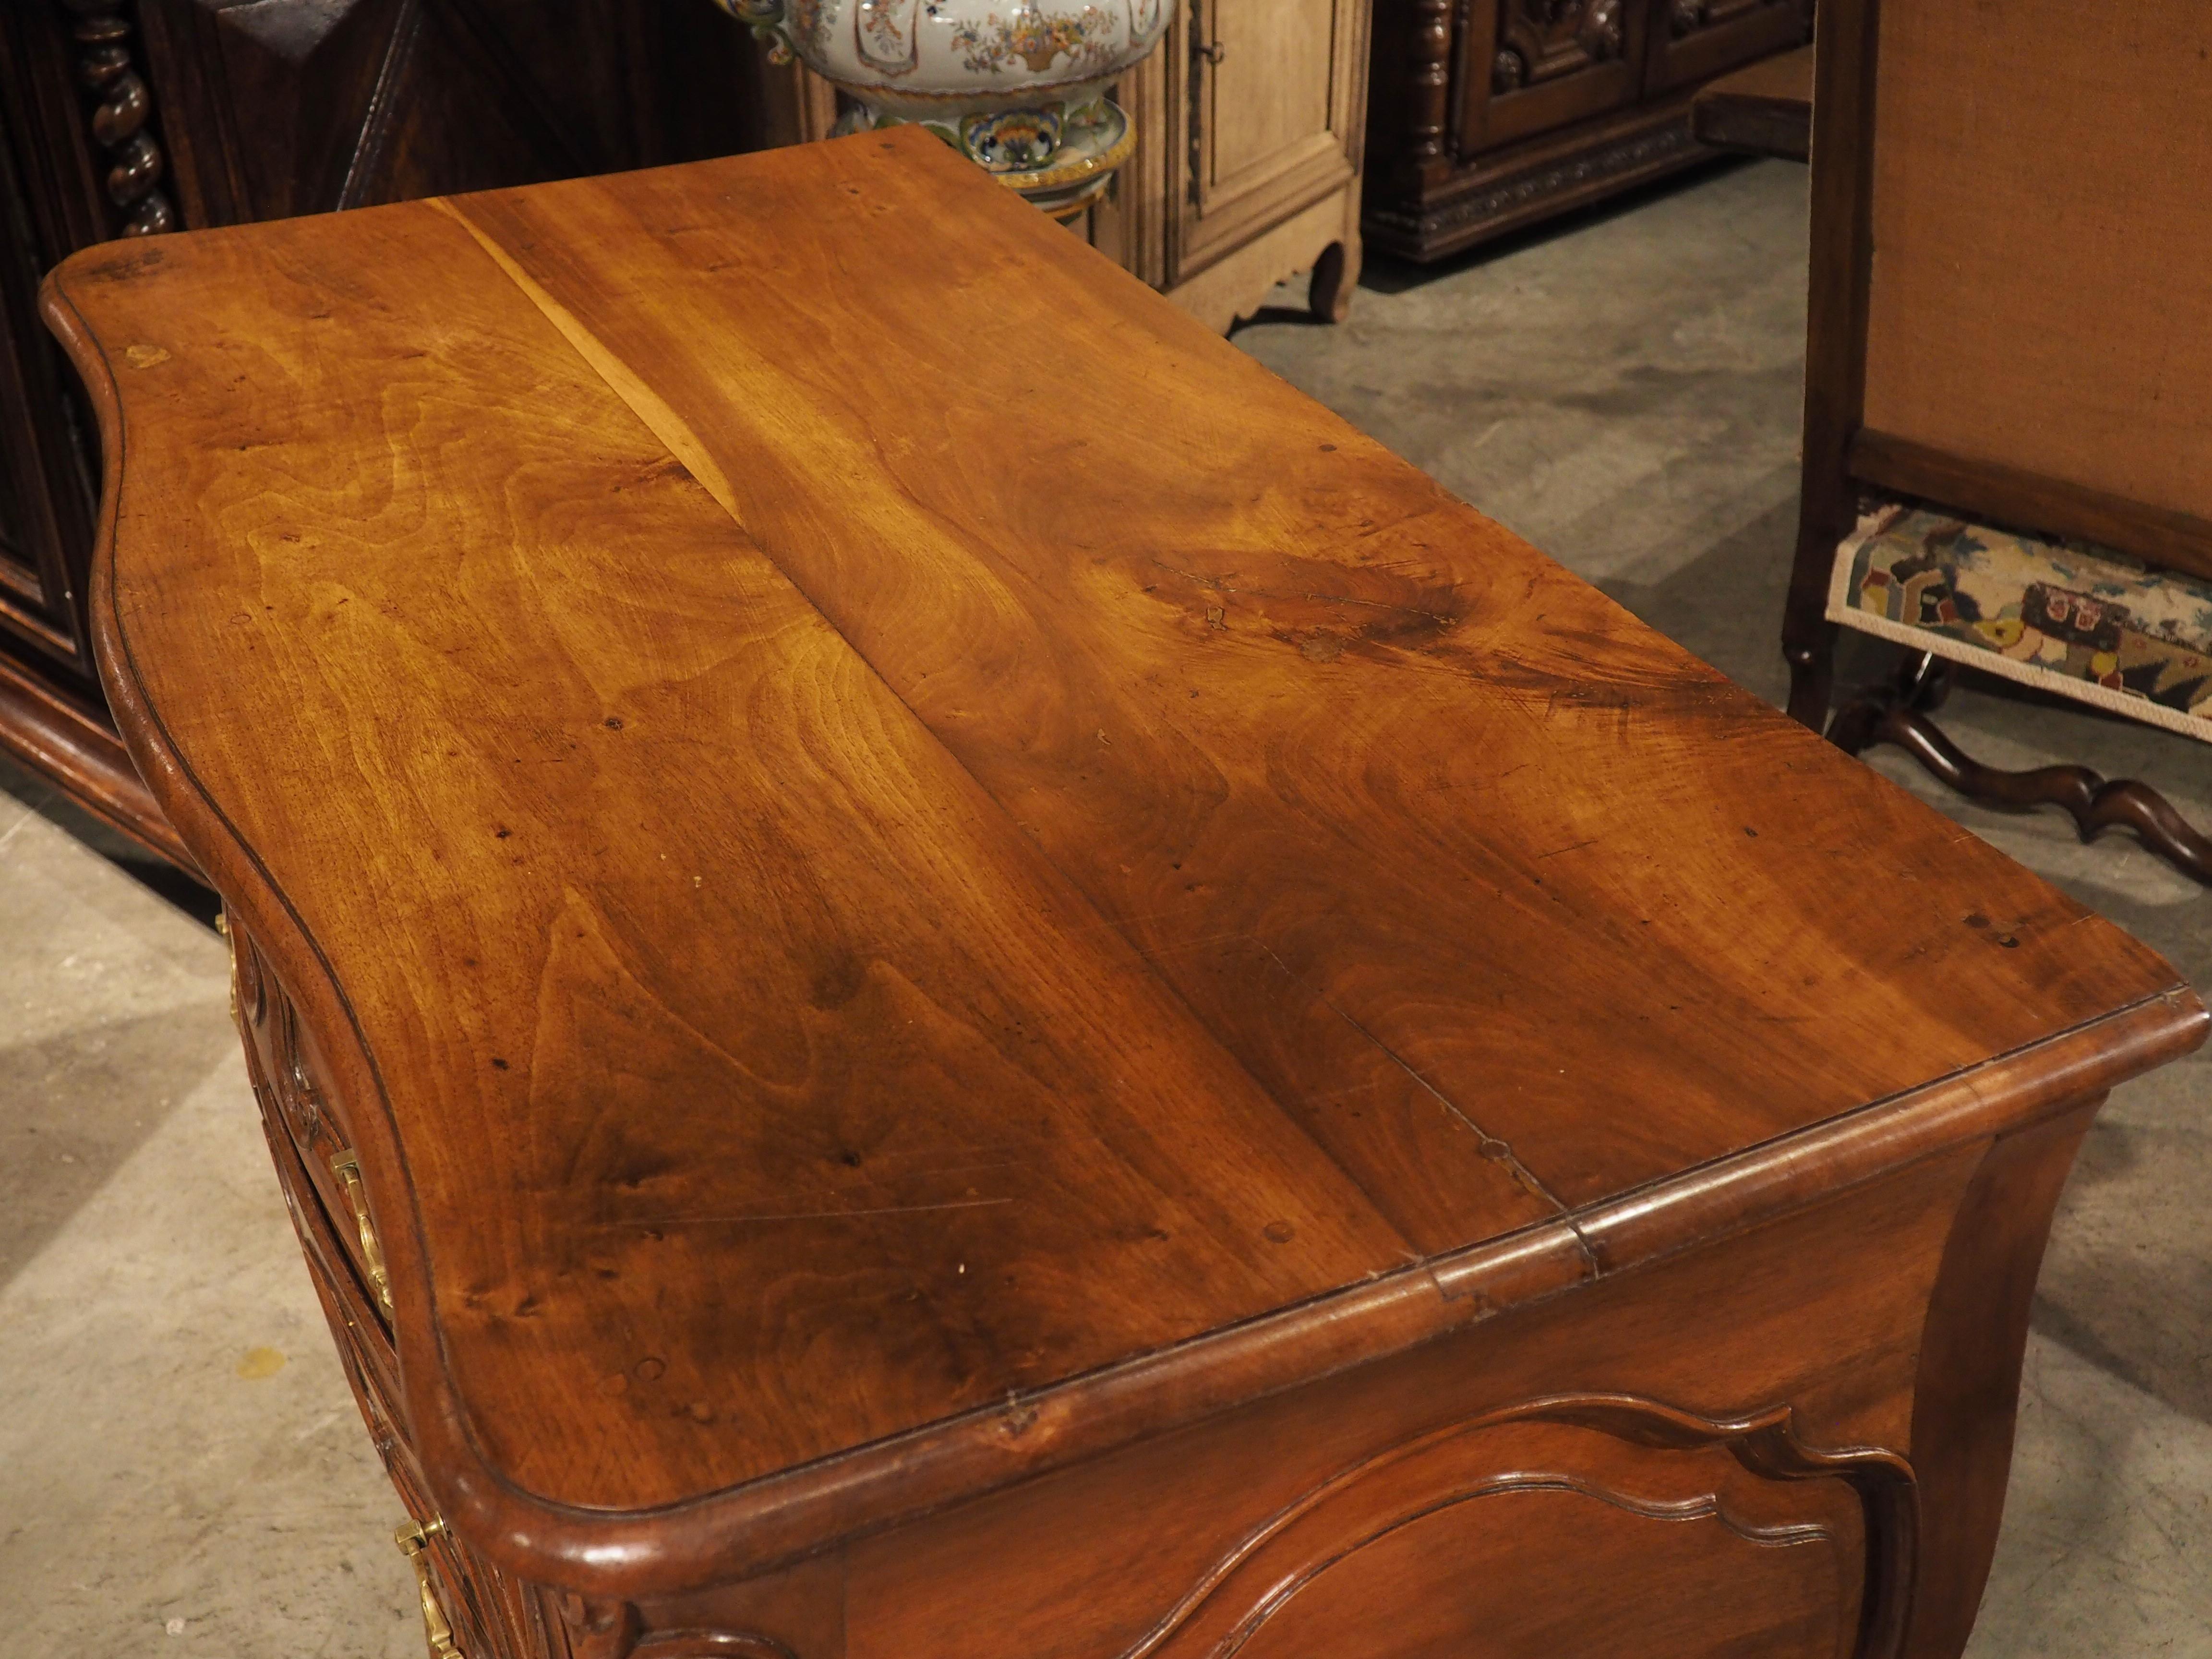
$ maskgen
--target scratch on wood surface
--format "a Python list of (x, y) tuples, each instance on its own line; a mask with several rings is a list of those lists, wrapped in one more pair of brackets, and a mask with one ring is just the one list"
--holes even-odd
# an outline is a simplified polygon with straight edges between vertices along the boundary
[(1590, 837), (1537, 855), (1536, 861), (1542, 861), (1596, 844), (1597, 838)]

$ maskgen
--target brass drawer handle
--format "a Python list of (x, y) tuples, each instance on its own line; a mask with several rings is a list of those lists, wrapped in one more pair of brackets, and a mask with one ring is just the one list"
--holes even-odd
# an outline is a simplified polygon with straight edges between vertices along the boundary
[(228, 1000), (231, 1017), (242, 1038), (246, 1036), (246, 1024), (242, 1017), (238, 980), (238, 942), (228, 924), (227, 910), (219, 908), (216, 917), (216, 929), (225, 942), (229, 958)]
[(416, 1577), (428, 1653), (432, 1659), (464, 1659), (453, 1641), (453, 1632), (438, 1600), (426, 1551), (430, 1538), (445, 1533), (445, 1524), (441, 1518), (426, 1525), (410, 1521), (397, 1528), (394, 1542), (413, 1566)]
[(368, 1211), (356, 1155), (350, 1149), (339, 1151), (331, 1160), (331, 1170), (343, 1186), (355, 1220), (366, 1267), (380, 1305), (387, 1316), (392, 1312), (393, 1305), (387, 1268)]

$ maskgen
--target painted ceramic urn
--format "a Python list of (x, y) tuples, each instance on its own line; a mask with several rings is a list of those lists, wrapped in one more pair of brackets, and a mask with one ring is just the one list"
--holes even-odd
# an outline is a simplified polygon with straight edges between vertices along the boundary
[(923, 125), (1048, 212), (1067, 216), (1103, 191), (1111, 173), (1133, 153), (1136, 136), (1126, 113), (1105, 95), (1108, 87), (1156, 46), (1173, 15), (1174, 0), (715, 0), (717, 3), (843, 91), (866, 112), (860, 125), (907, 121)]

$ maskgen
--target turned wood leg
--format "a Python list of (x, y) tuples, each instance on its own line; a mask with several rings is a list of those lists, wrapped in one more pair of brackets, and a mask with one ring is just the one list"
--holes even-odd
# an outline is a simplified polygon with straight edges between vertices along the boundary
[(2197, 830), (2156, 790), (2137, 780), (2108, 780), (2084, 765), (2060, 765), (2010, 773), (1985, 766), (1966, 755), (1923, 712), (1939, 702), (1943, 679), (1931, 668), (1934, 659), (1924, 653), (1909, 662), (1897, 683), (1863, 692), (1838, 713), (1829, 734), (1832, 741), (1851, 755), (1883, 742), (1905, 750), (1931, 775), (1972, 800), (2010, 811), (2056, 805), (2070, 813), (2085, 843), (2112, 827), (2132, 830), (2145, 847), (2196, 880), (2212, 885), (2212, 840)]
[(1317, 320), (1339, 324), (1347, 318), (1352, 294), (1357, 285), (1359, 267), (1357, 252), (1350, 252), (1345, 240), (1332, 243), (1316, 260), (1310, 280), (1309, 307)]
[(1910, 1455), (1921, 1489), (1920, 1568), (1903, 1652), (1904, 1659), (1956, 1659), (1972, 1629), (1997, 1540), (2009, 1473), (2019, 1389), (2032, 1300), (2057, 1199), (2101, 1099), (1990, 1144), (1954, 1221), (1922, 1335)]

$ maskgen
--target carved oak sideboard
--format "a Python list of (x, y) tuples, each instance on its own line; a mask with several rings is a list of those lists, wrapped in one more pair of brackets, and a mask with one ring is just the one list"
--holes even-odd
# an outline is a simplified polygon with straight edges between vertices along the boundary
[(477, 1659), (1411, 1659), (1428, 1656), (1955, 1659), (1972, 1624), (2001, 1513), (2030, 1294), (2059, 1186), (2106, 1090), (2201, 1042), (2205, 1011), (2153, 953), (1690, 658), (910, 128), (738, 159), (91, 250), (54, 274), (45, 306), (98, 405), (107, 462), (93, 606), (102, 673), (137, 761), (229, 914), (238, 1012), (272, 1155), (366, 1421), (392, 1473), (433, 1652)]
[(1437, 258), (1670, 173), (1712, 155), (1692, 133), (1690, 101), (1701, 85), (1745, 63), (1801, 45), (1810, 37), (1813, 0), (1375, 0), (1364, 220), (1367, 240), (1376, 248), (1419, 259)]

